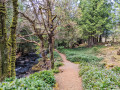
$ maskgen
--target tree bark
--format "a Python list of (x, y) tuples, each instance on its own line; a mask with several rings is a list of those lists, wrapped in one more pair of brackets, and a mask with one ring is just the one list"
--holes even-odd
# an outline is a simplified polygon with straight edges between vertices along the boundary
[(46, 59), (45, 48), (44, 43), (44, 39), (42, 35), (39, 35), (39, 39), (41, 40), (41, 45), (40, 52), (41, 50), (42, 59), (44, 63), (44, 65), (47, 69), (46, 64)]
[(5, 20), (6, 22), (6, 9), (4, 1), (0, 1), (0, 81), (6, 77), (8, 73), (7, 70), (8, 72), (8, 52), (7, 37), (6, 24)]
[(102, 43), (102, 35), (100, 35), (99, 40), (100, 43)]
[(11, 68), (11, 77), (16, 76), (15, 68), (16, 54), (16, 31), (18, 16), (18, 3), (17, 5), (18, 0), (12, 0), (13, 6), (13, 15), (11, 27), (10, 34), (9, 43), (11, 50), (10, 60)]
[(49, 35), (49, 48), (50, 54), (51, 66), (52, 70), (54, 67), (54, 52), (53, 54), (54, 48), (54, 43), (53, 36)]
[(88, 41), (88, 47), (90, 47), (94, 45), (94, 37), (93, 36), (89, 36)]

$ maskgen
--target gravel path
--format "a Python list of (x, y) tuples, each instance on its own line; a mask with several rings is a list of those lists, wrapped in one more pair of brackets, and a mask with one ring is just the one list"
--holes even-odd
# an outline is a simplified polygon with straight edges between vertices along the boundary
[(59, 68), (61, 72), (62, 73), (59, 73), (55, 75), (58, 86), (59, 87), (53, 90), (83, 90), (82, 87), (82, 81), (80, 77), (79, 76), (79, 67), (78, 69), (79, 65), (77, 64), (71, 63), (70, 61), (66, 60), (66, 56), (63, 54), (59, 53), (63, 60), (63, 64), (65, 64), (63, 66)]

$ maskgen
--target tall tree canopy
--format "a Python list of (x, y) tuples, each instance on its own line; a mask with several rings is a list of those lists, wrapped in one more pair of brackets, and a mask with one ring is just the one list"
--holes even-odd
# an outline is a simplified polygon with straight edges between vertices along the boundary
[[(97, 41), (98, 43), (98, 37), (100, 37), (103, 33), (108, 32), (111, 28), (112, 24), (111, 11), (112, 10), (111, 1), (105, 0), (80, 0), (80, 5), (79, 5), (81, 9), (82, 17), (78, 20), (78, 24), (80, 25), (83, 30), (83, 38), (88, 39), (88, 45), (91, 46), (95, 44)], [(100, 39), (99, 41), (101, 41)]]

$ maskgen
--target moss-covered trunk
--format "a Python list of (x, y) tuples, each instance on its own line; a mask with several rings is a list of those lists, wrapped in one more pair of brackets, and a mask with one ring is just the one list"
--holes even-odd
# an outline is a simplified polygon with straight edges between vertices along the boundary
[(47, 57), (45, 53), (45, 45), (43, 44), (45, 44), (44, 40), (45, 40), (43, 36), (44, 35), (38, 35), (39, 38), (41, 42), (40, 50), (42, 57), (43, 63), (44, 61), (44, 65), (46, 68), (46, 63)]
[(15, 67), (16, 55), (16, 31), (18, 16), (18, 3), (17, 5), (18, 0), (12, 0), (13, 4), (13, 15), (11, 27), (10, 34), (9, 42), (11, 50), (10, 60), (11, 70), (11, 76), (15, 76), (16, 75), (15, 71)]
[(52, 9), (51, 5), (51, 1), (49, 0), (47, 0), (48, 12), (48, 23), (49, 31), (48, 35), (49, 49), (50, 53), (51, 67), (53, 70), (54, 66), (54, 57), (53, 53), (54, 49), (54, 39), (53, 41), (54, 35), (54, 24), (53, 23), (54, 19), (52, 14), (52, 10), (51, 7)]
[(54, 67), (54, 52), (53, 54), (54, 49), (54, 45), (53, 36), (49, 36), (49, 50), (50, 54), (51, 66), (52, 70)]
[(1, 80), (5, 77), (7, 76), (8, 72), (8, 52), (7, 37), (6, 24), (5, 20), (6, 22), (6, 10), (5, 3), (2, 1), (0, 1), (0, 80)]

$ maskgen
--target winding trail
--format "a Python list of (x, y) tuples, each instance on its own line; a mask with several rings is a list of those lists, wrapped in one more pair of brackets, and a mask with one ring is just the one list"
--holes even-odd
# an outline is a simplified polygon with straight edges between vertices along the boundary
[(58, 88), (53, 89), (55, 90), (83, 90), (82, 85), (82, 80), (79, 76), (79, 65), (77, 64), (72, 63), (65, 58), (67, 57), (63, 54), (59, 53), (63, 60), (63, 64), (65, 64), (63, 66), (59, 68), (61, 72), (55, 75), (56, 81), (58, 85)]

